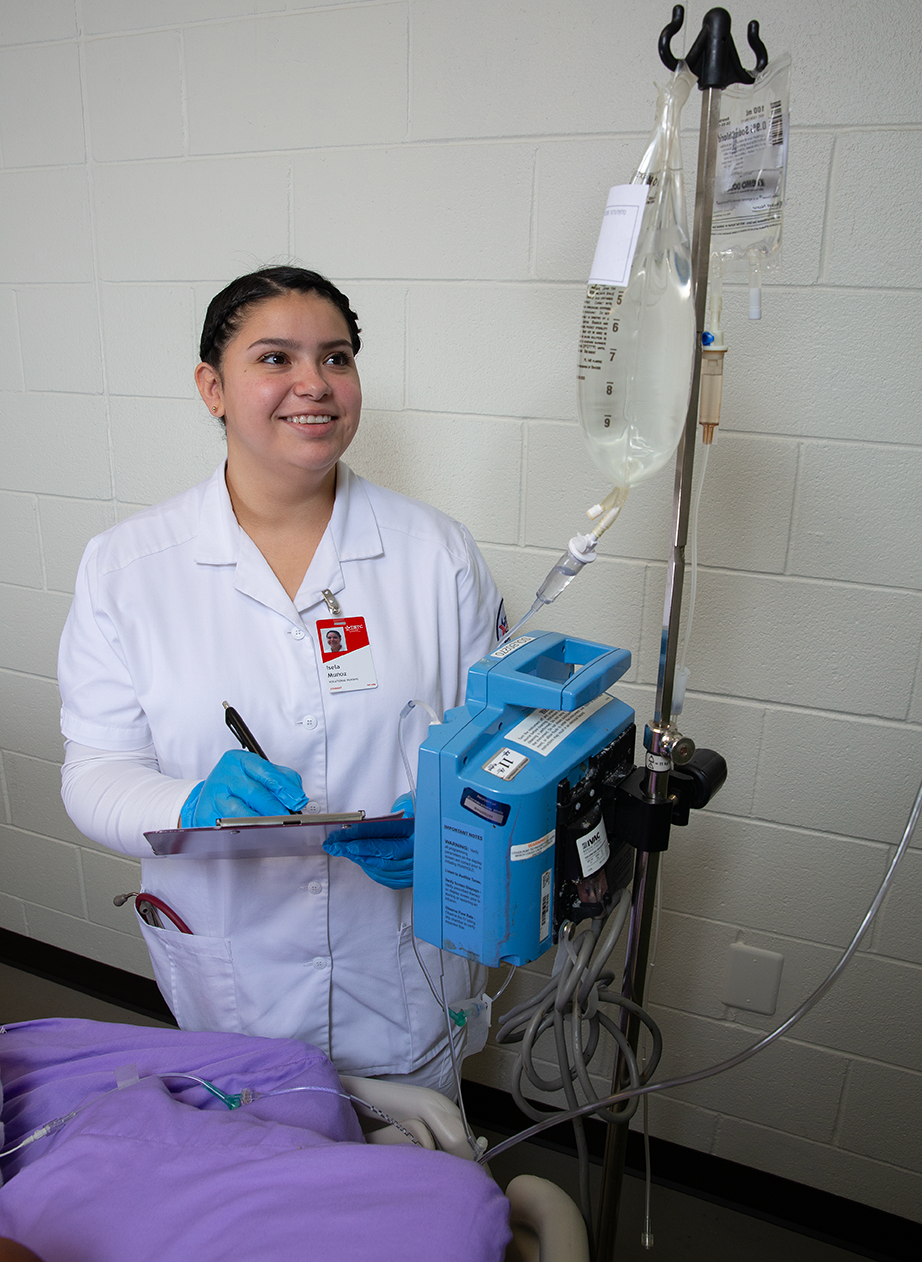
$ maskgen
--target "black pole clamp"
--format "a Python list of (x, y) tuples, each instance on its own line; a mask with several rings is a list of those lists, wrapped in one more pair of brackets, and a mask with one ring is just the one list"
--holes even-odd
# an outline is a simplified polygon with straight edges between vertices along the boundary
[[(756, 63), (754, 73), (743, 68), (731, 34), (731, 16), (724, 8), (715, 8), (708, 11), (703, 20), (702, 28), (684, 59), (690, 70), (697, 76), (699, 89), (717, 88), (723, 89), (735, 83), (752, 84), (756, 75), (768, 65), (768, 53), (759, 36), (759, 24), (756, 20), (749, 23), (747, 31), (749, 45), (756, 55)], [(661, 60), (670, 71), (675, 71), (679, 61), (671, 51), (671, 39), (683, 26), (685, 11), (681, 4), (673, 8), (672, 19), (660, 35), (658, 47)]]

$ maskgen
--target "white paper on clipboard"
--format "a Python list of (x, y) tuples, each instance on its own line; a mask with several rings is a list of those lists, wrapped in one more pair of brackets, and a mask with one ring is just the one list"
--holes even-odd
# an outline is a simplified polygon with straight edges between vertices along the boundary
[(610, 189), (590, 274), (589, 283), (624, 287), (628, 284), (649, 190), (645, 184), (616, 185)]

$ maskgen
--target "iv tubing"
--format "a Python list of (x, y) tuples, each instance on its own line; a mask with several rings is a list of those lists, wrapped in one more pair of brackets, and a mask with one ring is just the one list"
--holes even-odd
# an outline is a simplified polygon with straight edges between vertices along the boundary
[[(149, 1079), (186, 1078), (198, 1083), (232, 1109), (253, 1102), (257, 1099), (304, 1091), (318, 1092), (335, 1095), (367, 1110), (394, 1127), (418, 1147), (422, 1147), (418, 1139), (397, 1120), (375, 1106), (348, 1092), (320, 1086), (303, 1086), (279, 1089), (269, 1092), (254, 1092), (246, 1087), (242, 1092), (231, 1095), (223, 1092), (212, 1083), (193, 1074), (176, 1072), (145, 1076), (136, 1081), (143, 1081)], [(32, 1132), (14, 1145), (2, 1150), (0, 1158), (11, 1155), (26, 1146), (56, 1131), (95, 1102), (123, 1088), (116, 1087), (80, 1104), (78, 1108), (67, 1114), (46, 1123)]]
[(134, 1079), (131, 1083), (118, 1085), (106, 1091), (95, 1094), (66, 1115), (50, 1120), (24, 1137), (15, 1144), (0, 1150), (0, 1159), (7, 1157), (32, 1143), (53, 1133), (93, 1104), (137, 1081), (144, 1081), (150, 1078), (162, 1080), (177, 1078), (189, 1079), (204, 1087), (206, 1091), (220, 1099), (231, 1110), (252, 1101), (255, 1097), (253, 1092), (245, 1088), (242, 1092), (232, 1095), (223, 1092), (212, 1083), (193, 1074), (180, 1072), (167, 1072)]
[(613, 1094), (602, 1100), (585, 1105), (576, 1110), (556, 1113), (487, 1151), (479, 1160), (484, 1163), (506, 1151), (518, 1143), (530, 1139), (544, 1130), (573, 1118), (593, 1113), (600, 1107), (610, 1106), (637, 1097), (686, 1085), (712, 1077), (737, 1066), (772, 1044), (805, 1016), (829, 990), (850, 961), (867, 929), (873, 920), (892, 883), (893, 877), (908, 847), (922, 811), (922, 784), (920, 784), (903, 836), (874, 899), (856, 933), (838, 962), (820, 984), (779, 1027), (747, 1048), (718, 1064), (676, 1078), (643, 1085)]
[(399, 715), (397, 733), (399, 751), (402, 759), (412, 803), (415, 811), (416, 797), (416, 785), (403, 739), (403, 725), (406, 718), (415, 707), (419, 707), (425, 710), (434, 724), (440, 724), (442, 721), (433, 708), (423, 700), (411, 700), (404, 706)]
[[(697, 544), (698, 540), (698, 513), (705, 477), (710, 446), (702, 443), (698, 478), (694, 491), (690, 511), (689, 534), (689, 601), (684, 638), (677, 673), (684, 672), (686, 665), (686, 661), (694, 615), (697, 588), (698, 560)], [(675, 706), (672, 713), (677, 713)]]

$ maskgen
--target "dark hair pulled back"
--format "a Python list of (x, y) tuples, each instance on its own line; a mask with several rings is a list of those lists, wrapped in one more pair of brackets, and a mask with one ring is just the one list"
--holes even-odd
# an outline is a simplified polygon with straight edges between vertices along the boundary
[(357, 353), (361, 346), (360, 331), (355, 312), (351, 309), (348, 298), (330, 280), (315, 272), (294, 266), (279, 265), (264, 268), (236, 279), (212, 299), (205, 316), (200, 343), (200, 359), (219, 372), (225, 349), (239, 328), (248, 309), (255, 305), (288, 292), (316, 293), (331, 302), (342, 314), (348, 326), (353, 353)]

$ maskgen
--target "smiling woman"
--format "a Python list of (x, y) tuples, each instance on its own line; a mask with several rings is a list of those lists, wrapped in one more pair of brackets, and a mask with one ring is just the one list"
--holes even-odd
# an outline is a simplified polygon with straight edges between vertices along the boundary
[(335, 496), (336, 464), (355, 436), (361, 413), (361, 388), (346, 320), (338, 309), (320, 294), (296, 292), (265, 299), (245, 314), (216, 366), (202, 361), (196, 371), (196, 381), (203, 400), (225, 422), (227, 439), (226, 483), (237, 520), (258, 546), (290, 597), (294, 598), (331, 515)]
[(290, 597), (294, 598), (332, 512), (336, 481), (335, 465), (355, 436), (361, 414), (361, 387), (354, 358), (361, 344), (356, 317), (344, 296), (322, 276), (302, 269), (279, 267), (236, 280), (211, 302), (206, 317), (195, 380), (204, 402), (225, 424), (228, 450), (226, 481), (236, 519), (259, 547)]
[[(324, 1049), (343, 1073), (397, 1075), (450, 1091), (447, 1031), (416, 958), (411, 930), (412, 833), (340, 843), (335, 856), (209, 861), (156, 859), (143, 833), (166, 828), (211, 826), (217, 817), (353, 811), (384, 815), (406, 786), (396, 737), (398, 718), (407, 701), (420, 698), (441, 712), (463, 700), (467, 668), (492, 647), (500, 617), (500, 597), (468, 531), (439, 512), (360, 479), (341, 461), (360, 423), (361, 388), (354, 358), (362, 343), (347, 297), (322, 276), (296, 268), (269, 268), (232, 282), (209, 306), (195, 378), (204, 403), (226, 425), (227, 460), (209, 481), (122, 523), (91, 542), (83, 559), (60, 653), (65, 805), (82, 832), (105, 845), (143, 858), (144, 892), (163, 900), (192, 932), (140, 922), (160, 986), (181, 1027), (300, 1038)], [(235, 749), (222, 719), (225, 699), (241, 711), (272, 762)], [(447, 997), (456, 1007), (483, 985), (467, 961), (451, 956), (444, 963)], [(433, 973), (440, 972), (436, 949), (418, 944)]]

